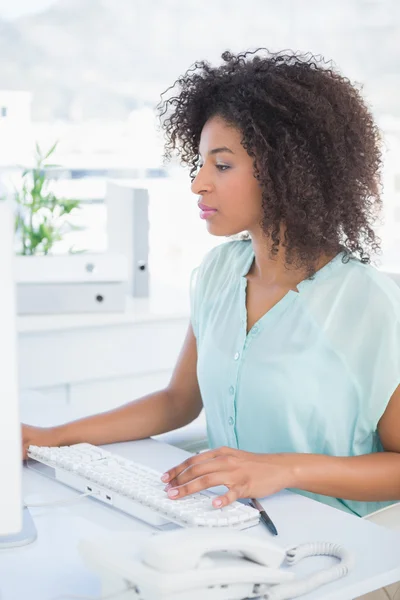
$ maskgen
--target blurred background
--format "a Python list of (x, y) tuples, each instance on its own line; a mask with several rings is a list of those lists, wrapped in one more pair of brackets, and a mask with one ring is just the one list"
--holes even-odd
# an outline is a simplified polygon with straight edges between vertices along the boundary
[[(209, 248), (225, 240), (211, 237), (199, 217), (195, 197), (190, 191), (189, 172), (175, 161), (163, 165), (163, 140), (157, 128), (154, 109), (164, 91), (197, 60), (206, 59), (217, 65), (224, 50), (241, 51), (262, 46), (274, 51), (288, 48), (324, 56), (352, 81), (362, 86), (364, 95), (384, 136), (384, 215), (379, 231), (384, 242), (380, 264), (400, 269), (400, 31), (400, 3), (395, 0), (338, 0), (334, 2), (282, 0), (212, 0), (25, 0), (0, 0), (0, 194), (7, 196), (21, 190), (24, 169), (35, 167), (36, 144), (45, 153), (58, 141), (47, 163), (42, 161), (38, 174), (46, 177), (48, 188), (55, 196), (79, 203), (79, 207), (65, 205), (71, 227), (56, 238), (50, 253), (58, 256), (85, 251), (100, 255), (108, 250), (106, 193), (109, 182), (148, 190), (150, 304), (132, 304), (122, 316), (20, 316), (19, 321), (20, 361), (20, 384), (23, 390), (38, 390), (53, 403), (74, 408), (76, 415), (114, 406), (167, 382), (187, 325), (189, 276)], [(167, 309), (164, 304), (156, 320), (150, 308), (152, 300), (165, 304), (158, 290), (167, 285), (180, 298)]]
[(210, 2), (190, 0), (0, 0), (0, 181), (7, 186), (11, 175), (19, 174), (18, 165), (30, 165), (36, 141), (44, 150), (59, 142), (52, 161), (63, 167), (51, 173), (54, 188), (60, 196), (82, 200), (82, 207), (74, 216), (74, 222), (85, 229), (71, 232), (55, 245), (54, 252), (64, 252), (71, 247), (99, 252), (107, 248), (105, 194), (107, 179), (130, 179), (146, 185), (149, 191), (150, 247), (150, 271), (152, 280), (164, 280), (183, 291), (187, 289), (189, 273), (210, 246), (222, 241), (209, 236), (197, 214), (196, 199), (190, 192), (188, 172), (175, 163), (165, 166), (162, 162), (162, 139), (156, 128), (154, 109), (162, 92), (196, 60), (206, 59), (217, 64), (224, 49), (236, 51), (265, 46), (273, 51), (288, 48), (313, 52), (333, 61), (346, 76), (364, 86), (364, 93), (385, 136), (385, 226), (383, 232), (385, 261), (400, 261), (400, 101), (397, 91), (400, 87), (400, 4), (394, 0), (338, 0), (334, 2), (282, 0), (278, 3), (271, 0), (214, 0)]

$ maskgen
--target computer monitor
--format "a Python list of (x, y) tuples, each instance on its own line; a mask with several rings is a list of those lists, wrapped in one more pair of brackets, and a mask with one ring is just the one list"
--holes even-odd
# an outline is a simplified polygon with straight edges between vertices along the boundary
[(14, 259), (14, 232), (13, 215), (10, 205), (4, 200), (0, 200), (0, 474), (1, 488), (0, 511), (0, 547), (22, 545), (33, 541), (36, 536), (36, 532), (27, 509), (23, 509), (21, 486), (22, 466), (22, 457), (21, 434), (19, 419), (19, 409), (17, 367), (17, 353), (16, 308), (13, 269)]

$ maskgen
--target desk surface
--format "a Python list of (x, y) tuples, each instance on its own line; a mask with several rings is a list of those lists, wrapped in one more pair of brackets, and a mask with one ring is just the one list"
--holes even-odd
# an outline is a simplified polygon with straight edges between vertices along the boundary
[[(100, 581), (96, 574), (86, 568), (77, 549), (78, 542), (83, 538), (101, 537), (105, 535), (131, 534), (134, 543), (135, 532), (151, 530), (147, 525), (88, 498), (84, 498), (73, 504), (65, 506), (41, 508), (32, 508), (31, 512), (38, 531), (38, 540), (29, 546), (0, 551), (0, 600), (52, 600), (61, 595), (100, 596)], [(310, 541), (329, 541), (341, 544), (356, 554), (356, 566), (348, 576), (323, 588), (323, 600), (348, 600), (393, 582), (400, 580), (399, 534), (291, 492), (282, 492), (264, 500), (263, 504), (273, 519), (279, 531), (279, 536), (271, 541), (283, 547), (287, 547)], [(182, 450), (150, 439), (113, 445), (109, 449), (163, 471), (184, 459), (188, 454)], [(24, 468), (23, 478), (24, 498), (27, 503), (43, 502), (76, 497), (77, 492)], [(296, 573), (302, 575), (331, 564), (333, 559), (319, 557), (306, 559), (295, 567)], [(271, 537), (263, 525), (247, 530), (250, 535)], [(302, 597), (305, 600), (321, 600), (321, 589)]]

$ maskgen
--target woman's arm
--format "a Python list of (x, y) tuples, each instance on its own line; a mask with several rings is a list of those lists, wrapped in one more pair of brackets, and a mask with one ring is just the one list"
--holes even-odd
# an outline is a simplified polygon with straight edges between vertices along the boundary
[(308, 454), (293, 455), (295, 461), (294, 478), (295, 487), (315, 493), (352, 500), (367, 501), (392, 500), (400, 500), (400, 385), (394, 393), (378, 425), (378, 432), (383, 446), (386, 452), (352, 457), (333, 457), (318, 455)]
[(97, 445), (139, 439), (166, 432), (183, 426), (191, 422), (200, 414), (202, 407), (202, 401), (196, 374), (197, 356), (196, 340), (190, 324), (185, 340), (170, 382), (166, 389), (158, 391), (107, 412), (91, 416), (55, 427), (49, 428), (41, 428), (22, 425), (22, 431), (24, 458), (29, 445), (58, 446), (86, 442)]
[(334, 457), (322, 455), (310, 454), (286, 455), (289, 460), (293, 460), (294, 468), (293, 480), (289, 486), (318, 494), (351, 500), (370, 501), (400, 500), (400, 454), (392, 452), (384, 452), (352, 457)]
[(213, 501), (214, 506), (226, 505), (238, 498), (261, 497), (272, 494), (284, 488), (295, 488), (323, 495), (351, 500), (370, 501), (400, 500), (400, 385), (393, 395), (386, 410), (379, 423), (378, 430), (385, 452), (371, 454), (354, 457), (334, 457), (316, 454), (285, 453), (279, 454), (257, 454), (225, 447), (212, 450), (190, 458), (166, 473), (162, 480), (169, 485), (167, 490), (170, 497), (176, 499), (207, 488), (223, 484), (230, 490)]

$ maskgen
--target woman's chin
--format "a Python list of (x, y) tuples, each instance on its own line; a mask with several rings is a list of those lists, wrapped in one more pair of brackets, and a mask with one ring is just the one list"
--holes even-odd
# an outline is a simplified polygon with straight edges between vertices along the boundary
[(228, 237), (236, 235), (241, 233), (244, 229), (233, 228), (235, 227), (230, 227), (221, 223), (215, 223), (210, 220), (206, 222), (207, 229), (210, 234), (215, 236)]

